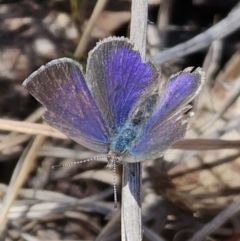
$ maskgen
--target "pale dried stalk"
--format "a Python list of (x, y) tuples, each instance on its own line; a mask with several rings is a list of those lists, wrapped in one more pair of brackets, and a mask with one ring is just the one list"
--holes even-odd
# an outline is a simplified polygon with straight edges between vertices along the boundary
[(85, 51), (86, 51), (87, 43), (89, 42), (89, 38), (94, 25), (100, 14), (103, 10), (108, 1), (109, 0), (98, 0), (96, 5), (90, 18), (85, 29), (74, 54), (75, 57), (80, 58), (81, 58)]
[[(121, 222), (122, 226), (121, 231), (121, 235), (122, 241), (131, 241), (142, 240), (142, 230), (141, 207), (142, 185), (142, 168), (141, 163), (128, 164), (126, 162), (123, 166), (122, 191), (122, 209)], [(147, 0), (132, 0), (132, 13), (131, 20), (130, 39), (134, 44), (136, 49), (139, 49), (142, 59), (145, 60), (146, 46), (147, 15)]]
[[(67, 139), (68, 137), (52, 127), (48, 125), (44, 124), (31, 123), (29, 122), (16, 121), (0, 119), (0, 130), (10, 131), (11, 132), (13, 131), (26, 134), (35, 135), (42, 135), (48, 137), (63, 139)], [(200, 150), (204, 151), (209, 150), (234, 149), (240, 149), (240, 140), (236, 140), (232, 141), (230, 140), (208, 139), (185, 139), (178, 142), (171, 146), (171, 149), (192, 150)], [(0, 143), (0, 150), (1, 150), (7, 147), (12, 146), (19, 144), (28, 139), (28, 137), (23, 135), (19, 136), (16, 136), (14, 140), (5, 141)], [(239, 121), (237, 121), (238, 126)]]
[(27, 177), (31, 169), (34, 162), (34, 160), (37, 156), (38, 151), (41, 147), (44, 142), (45, 138), (45, 137), (39, 135), (34, 138), (33, 142), (29, 143), (29, 144), (23, 153), (16, 167), (12, 176), (11, 181), (6, 194), (3, 201), (0, 218), (0, 236), (2, 232), (3, 232), (7, 218), (8, 213), (14, 201), (15, 200), (20, 189), (26, 180)]
[(10, 120), (0, 119), (0, 130), (11, 131), (27, 134), (34, 135), (40, 135), (58, 138), (62, 139), (66, 139), (67, 137), (63, 134), (57, 130), (48, 125), (43, 124), (29, 123), (31, 122), (16, 121)]

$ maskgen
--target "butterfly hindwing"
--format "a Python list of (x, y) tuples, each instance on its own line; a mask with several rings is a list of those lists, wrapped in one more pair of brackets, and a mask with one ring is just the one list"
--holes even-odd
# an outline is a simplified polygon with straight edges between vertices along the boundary
[(138, 161), (143, 161), (157, 158), (164, 154), (165, 151), (174, 143), (179, 140), (183, 138), (186, 132), (188, 123), (189, 116), (182, 113), (184, 112), (180, 112), (173, 116), (167, 121), (160, 125), (155, 129), (147, 134), (144, 138), (139, 139), (139, 141), (129, 152), (129, 154), (136, 157)]
[(184, 137), (187, 127), (189, 116), (184, 114), (189, 108), (185, 105), (188, 103), (199, 93), (204, 81), (204, 76), (200, 68), (199, 68), (192, 72), (192, 68), (187, 68), (182, 72), (172, 76), (165, 86), (162, 93), (160, 93), (159, 98), (155, 105), (153, 113), (141, 130), (139, 134), (138, 139), (129, 152), (131, 156), (136, 156), (136, 158), (142, 159), (149, 157), (155, 158), (161, 156), (162, 153), (167, 150), (170, 146)]
[(193, 68), (190, 67), (170, 77), (164, 88), (162, 89), (157, 103), (152, 116), (148, 121), (145, 128), (145, 133), (153, 129), (174, 114), (179, 111), (195, 97), (199, 92), (204, 82), (204, 76), (201, 68), (197, 68), (197, 69), (193, 71)]

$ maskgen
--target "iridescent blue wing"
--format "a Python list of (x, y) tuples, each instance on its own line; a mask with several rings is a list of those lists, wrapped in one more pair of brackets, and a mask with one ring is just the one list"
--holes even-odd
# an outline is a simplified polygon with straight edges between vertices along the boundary
[[(160, 125), (155, 129), (149, 133), (143, 138), (140, 139), (136, 146), (131, 149), (129, 153), (132, 156), (136, 158), (134, 162), (147, 160), (151, 159), (155, 159), (163, 155), (166, 150), (174, 143), (179, 140), (183, 138), (187, 129), (189, 115), (184, 115), (182, 111), (173, 116), (167, 121)], [(131, 158), (127, 157), (126, 160), (131, 160)]]
[(116, 130), (122, 126), (140, 98), (148, 92), (157, 87), (156, 82), (159, 75), (158, 71), (152, 63), (147, 63), (143, 62), (138, 51), (134, 50), (133, 46), (128, 39), (114, 37), (110, 37), (98, 43), (96, 47), (90, 52), (87, 65), (87, 71), (86, 75), (87, 83), (99, 108), (104, 110), (103, 113), (104, 118), (109, 124), (113, 130)]
[(45, 121), (55, 128), (59, 130), (73, 140), (82, 145), (88, 148), (97, 152), (100, 152), (105, 153), (109, 152), (109, 145), (103, 142), (95, 141), (94, 139), (90, 139), (84, 136), (83, 135), (80, 128), (76, 128), (76, 126), (74, 123), (70, 123), (67, 119), (62, 119), (58, 116), (55, 116), (55, 114), (48, 111), (44, 113), (43, 118)]
[(153, 129), (179, 111), (196, 96), (199, 92), (203, 84), (204, 80), (204, 75), (200, 67), (193, 71), (193, 67), (189, 67), (178, 73), (170, 77), (170, 78), (161, 91), (159, 95), (159, 99), (153, 112), (152, 116), (146, 124), (145, 130), (142, 130), (146, 133)]
[(77, 62), (67, 58), (63, 58), (52, 61), (35, 72), (26, 79), (23, 84), (30, 93), (46, 108), (46, 112), (43, 117), (51, 125), (79, 143), (93, 150), (107, 152), (109, 148), (109, 131), (100, 111), (99, 110), (87, 86), (83, 75), (81, 71), (80, 66)]
[(194, 72), (192, 68), (187, 68), (182, 72), (172, 76), (165, 86), (161, 93), (151, 116), (146, 123), (138, 137), (138, 140), (129, 152), (129, 154), (141, 160), (152, 158), (156, 158), (160, 156), (173, 144), (184, 137), (186, 131), (188, 120), (188, 115), (185, 115), (186, 109), (186, 104), (190, 102), (199, 92), (204, 82), (204, 75), (200, 68), (196, 69)]

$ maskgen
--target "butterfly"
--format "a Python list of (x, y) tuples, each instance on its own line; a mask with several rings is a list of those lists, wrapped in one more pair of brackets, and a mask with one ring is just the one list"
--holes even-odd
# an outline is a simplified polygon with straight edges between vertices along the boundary
[(188, 104), (199, 92), (204, 82), (204, 74), (201, 68), (190, 67), (170, 77), (168, 81), (161, 81), (160, 71), (154, 63), (143, 61), (139, 53), (129, 39), (121, 37), (110, 37), (98, 42), (93, 50), (89, 52), (86, 69), (86, 74), (84, 74), (81, 65), (77, 62), (68, 58), (62, 58), (54, 60), (41, 67), (33, 73), (23, 82), (23, 86), (45, 107), (44, 120), (76, 142), (92, 150), (106, 154), (110, 168), (117, 164), (139, 162), (160, 157), (173, 144), (183, 138), (186, 132), (190, 116), (187, 111), (191, 108)]

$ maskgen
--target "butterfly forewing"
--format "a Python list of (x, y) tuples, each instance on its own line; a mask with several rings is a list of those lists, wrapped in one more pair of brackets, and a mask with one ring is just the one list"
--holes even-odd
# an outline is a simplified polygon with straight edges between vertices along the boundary
[(23, 84), (27, 89), (46, 109), (44, 116), (47, 122), (54, 127), (61, 131), (66, 135), (89, 148), (97, 151), (108, 150), (110, 137), (109, 130), (87, 86), (83, 75), (80, 69), (80, 66), (77, 62), (67, 58), (61, 58), (63, 59), (54, 60), (42, 67), (31, 75), (28, 79), (25, 80)]
[(97, 152), (108, 153), (109, 149), (109, 143), (106, 143), (99, 141), (94, 140), (88, 137), (85, 137), (77, 127), (76, 129), (76, 125), (71, 123), (67, 119), (63, 119), (51, 112), (45, 112), (43, 116), (43, 119), (50, 124), (50, 125), (59, 130), (73, 140), (82, 145), (88, 148)]
[(149, 89), (153, 88), (153, 83), (155, 83), (155, 88), (157, 88), (158, 72), (152, 63), (147, 63), (143, 62), (139, 52), (133, 49), (133, 45), (127, 39), (121, 38), (111, 37), (97, 44), (97, 46), (90, 52), (87, 67), (87, 81), (94, 98), (100, 109), (102, 109), (105, 118), (114, 131), (122, 127), (126, 120), (138, 101), (145, 92), (149, 92)]

